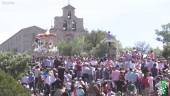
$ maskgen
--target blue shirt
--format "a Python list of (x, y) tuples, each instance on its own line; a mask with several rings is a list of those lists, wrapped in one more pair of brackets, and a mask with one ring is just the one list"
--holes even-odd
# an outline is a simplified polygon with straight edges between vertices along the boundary
[(131, 71), (129, 72), (125, 75), (125, 79), (128, 80), (128, 81), (133, 83), (137, 81), (137, 77), (138, 77), (136, 73)]

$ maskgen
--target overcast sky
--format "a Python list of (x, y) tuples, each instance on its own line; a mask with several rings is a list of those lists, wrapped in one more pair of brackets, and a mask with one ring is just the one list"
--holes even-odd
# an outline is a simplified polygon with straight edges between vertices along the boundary
[[(121, 41), (123, 47), (129, 46), (133, 46), (135, 42), (140, 41), (145, 41), (149, 43), (153, 47), (161, 46), (162, 44), (156, 41), (155, 29), (160, 29), (162, 24), (170, 23), (170, 0), (70, 0), (72, 6), (76, 7), (76, 13), (77, 17), (84, 18), (84, 27), (89, 30), (95, 30), (99, 29), (107, 31), (111, 31), (112, 34), (116, 36), (117, 39)], [(45, 29), (49, 29), (51, 25), (53, 25), (55, 15), (56, 16), (62, 16), (62, 7), (68, 5), (67, 0), (0, 0), (0, 43), (1, 43), (23, 28), (35, 25)]]

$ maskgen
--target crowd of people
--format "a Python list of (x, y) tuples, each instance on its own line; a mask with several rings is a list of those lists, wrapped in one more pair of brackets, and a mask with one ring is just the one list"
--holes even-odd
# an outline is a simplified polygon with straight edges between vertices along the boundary
[(27, 88), (32, 91), (35, 96), (75, 96), (170, 96), (170, 91), (169, 84), (170, 86), (169, 69), (169, 65), (168, 61), (162, 58), (157, 58), (153, 51), (151, 51), (145, 55), (140, 52), (134, 48), (132, 51), (121, 52), (123, 53), (116, 59), (113, 59), (109, 57), (98, 58), (91, 56), (87, 57), (75, 56), (61, 56), (51, 57), (37, 58), (33, 58), (33, 61), (35, 64), (27, 74), (21, 78), (20, 83)]

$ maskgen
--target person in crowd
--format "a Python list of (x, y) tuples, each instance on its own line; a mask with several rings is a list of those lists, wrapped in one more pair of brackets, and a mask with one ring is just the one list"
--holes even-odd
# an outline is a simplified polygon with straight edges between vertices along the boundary
[(85, 96), (85, 92), (82, 86), (83, 85), (78, 85), (76, 91), (76, 96)]
[(21, 82), (22, 85), (28, 88), (29, 88), (29, 76), (25, 75), (27, 76), (22, 77), (20, 82)]
[(157, 64), (155, 63), (153, 66), (153, 68), (151, 68), (151, 73), (153, 77), (156, 77), (158, 75), (159, 71), (157, 68)]
[(127, 82), (130, 82), (135, 84), (137, 81), (138, 76), (137, 75), (133, 70), (134, 69), (130, 69), (125, 75), (125, 80), (127, 80)]
[(53, 64), (55, 68), (59, 68), (57, 67), (60, 66), (62, 62), (60, 62), (62, 61), (58, 59), (60, 58), (55, 57), (54, 64)]
[(97, 96), (98, 93), (97, 93), (95, 85), (95, 82), (94, 81), (88, 86), (87, 91), (87, 96)]
[(119, 81), (120, 77), (119, 79), (120, 75), (120, 71), (118, 70), (118, 66), (117, 68), (113, 68), (112, 73), (112, 80), (114, 84), (115, 85), (117, 86), (113, 86), (117, 88), (117, 87), (120, 85), (116, 82)]
[(63, 64), (60, 65), (62, 66), (58, 66), (58, 76), (63, 83), (64, 81), (64, 75), (65, 69)]
[(120, 79), (118, 79), (117, 83), (116, 81), (117, 88), (117, 92), (121, 91), (119, 92), (124, 93), (126, 92), (126, 82), (123, 75), (120, 75)]
[(76, 77), (78, 78), (82, 77), (81, 76), (82, 67), (81, 62), (77, 62), (76, 66), (75, 64), (75, 69)]
[[(130, 96), (135, 96), (137, 93), (137, 89), (134, 83), (130, 82), (127, 84), (127, 95)], [(144, 94), (144, 96), (145, 96), (145, 95)]]
[(84, 65), (82, 69), (82, 75), (83, 81), (87, 82), (91, 82), (88, 80), (90, 80), (90, 76), (89, 75), (90, 69), (88, 65), (88, 63), (84, 64)]
[(97, 67), (96, 65), (95, 73), (96, 71), (95, 75), (96, 73), (95, 77), (95, 80), (100, 79), (102, 79), (102, 69), (99, 64)]
[(42, 63), (42, 67), (44, 67), (48, 68), (48, 67), (52, 68), (53, 67), (53, 63), (52, 58), (48, 57), (45, 58), (47, 59), (44, 59)]
[(141, 82), (143, 86), (143, 95), (145, 96), (149, 96), (149, 90), (150, 84), (149, 83), (148, 74), (144, 74), (144, 77), (142, 78), (142, 82)]
[(147, 73), (149, 74), (148, 78), (149, 88), (149, 93), (152, 93), (154, 89), (154, 83), (153, 85), (154, 78), (151, 73)]
[(103, 72), (103, 79), (105, 80), (109, 80), (110, 78), (110, 71), (108, 67), (104, 67), (106, 68), (103, 68), (102, 72), (103, 70), (102, 74)]

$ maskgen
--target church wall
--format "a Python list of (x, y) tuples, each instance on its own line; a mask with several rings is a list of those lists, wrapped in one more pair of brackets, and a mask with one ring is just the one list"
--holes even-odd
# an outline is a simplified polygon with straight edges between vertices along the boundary
[(61, 31), (63, 27), (63, 21), (64, 21), (62, 17), (60, 17), (56, 16), (54, 22), (54, 28), (58, 30), (56, 31)]
[(33, 40), (34, 36), (33, 37), (34, 33), (33, 35), (34, 32), (36, 34), (41, 33), (46, 31), (42, 29), (34, 26), (32, 27), (25, 28), (20, 31), (6, 41), (2, 44), (1, 43), (0, 50), (1, 51), (5, 52), (6, 51), (10, 51), (14, 52), (15, 51), (20, 53), (24, 52), (28, 51), (27, 52), (32, 50), (32, 46), (33, 42), (34, 38)]
[(79, 18), (75, 21), (77, 22), (76, 27), (77, 25), (77, 31), (80, 32), (84, 32), (83, 19), (81, 18)]

